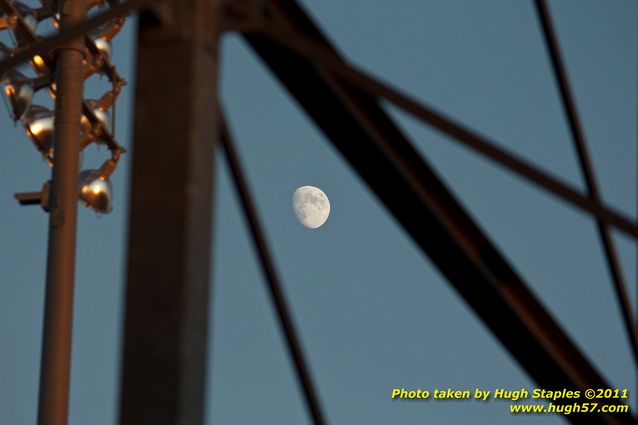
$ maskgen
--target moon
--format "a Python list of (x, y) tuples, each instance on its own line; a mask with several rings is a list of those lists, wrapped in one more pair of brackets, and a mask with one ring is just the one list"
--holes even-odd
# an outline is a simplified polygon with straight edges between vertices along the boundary
[(292, 197), (292, 203), (293, 211), (296, 217), (303, 226), (312, 229), (316, 229), (325, 223), (330, 213), (330, 203), (325, 193), (319, 188), (312, 186), (303, 186), (296, 189)]

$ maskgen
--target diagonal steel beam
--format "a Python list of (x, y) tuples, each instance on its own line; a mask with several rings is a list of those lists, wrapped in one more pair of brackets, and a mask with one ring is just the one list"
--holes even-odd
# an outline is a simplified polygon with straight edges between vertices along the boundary
[[(536, 0), (535, 4), (537, 13), (543, 32), (545, 42), (550, 58), (555, 77), (557, 81), (562, 100), (563, 108), (567, 117), (572, 138), (589, 195), (594, 202), (600, 203), (602, 199), (595, 176), (594, 167), (588, 150), (584, 132), (578, 114), (575, 100), (572, 94), (566, 69), (562, 57), (557, 37), (547, 3), (543, 0)], [(596, 225), (616, 296), (632, 351), (634, 362), (638, 363), (638, 338), (634, 321), (634, 317), (628, 295), (625, 281), (610, 230), (606, 222), (597, 217)]]
[[(247, 33), (244, 38), (270, 68), (421, 248), (432, 260), (453, 286), (540, 386), (550, 389), (569, 388), (580, 389), (609, 387), (604, 380), (530, 291), (523, 281), (465, 211), (392, 121), (379, 106), (376, 99), (333, 73), (319, 68), (305, 57), (263, 35)], [(326, 48), (331, 48), (312, 21), (293, 0), (270, 0), (269, 16), (274, 21)], [(596, 414), (587, 417), (569, 416), (574, 424), (635, 424), (631, 416)]]
[(493, 142), (447, 117), (428, 106), (421, 103), (348, 64), (327, 47), (301, 34), (271, 23), (265, 24), (262, 19), (252, 17), (252, 21), (244, 22), (235, 20), (228, 26), (233, 29), (238, 29), (246, 34), (258, 33), (291, 50), (326, 71), (339, 76), (340, 80), (346, 81), (355, 88), (375, 97), (383, 98), (401, 109), (449, 136), (451, 141), (456, 142), (480, 154), (553, 194), (575, 207), (604, 221), (633, 237), (638, 239), (638, 225), (624, 215), (581, 194), (575, 189), (539, 169), (528, 162), (500, 148)]
[(220, 113), (219, 123), (221, 144), (234, 181), (235, 188), (241, 202), (244, 215), (252, 236), (254, 247), (257, 252), (266, 281), (268, 290), (283, 332), (289, 353), (293, 361), (299, 382), (304, 394), (307, 408), (315, 425), (327, 425), (325, 415), (321, 407), (319, 397), (306, 360), (300, 338), (291, 312), (287, 302), (283, 286), (280, 280), (258, 216), (257, 210), (250, 192), (247, 179), (244, 172), (227, 122), (224, 116)]

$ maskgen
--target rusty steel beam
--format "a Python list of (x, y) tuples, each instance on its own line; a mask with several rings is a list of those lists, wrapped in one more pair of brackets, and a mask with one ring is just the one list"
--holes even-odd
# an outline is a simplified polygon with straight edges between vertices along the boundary
[[(546, 389), (570, 389), (607, 388), (606, 382), (527, 287), (522, 279), (509, 264), (379, 105), (376, 97), (364, 92), (356, 85), (330, 70), (323, 70), (305, 56), (264, 35), (252, 32), (244, 35), (247, 42), (275, 74), (346, 159), (470, 306), (537, 383)], [(268, 13), (274, 25), (284, 26), (288, 32), (309, 39), (340, 57), (297, 3), (289, 0), (270, 0)], [(576, 424), (636, 424), (630, 414), (614, 415), (598, 413), (585, 416), (570, 415), (569, 420)]]
[(123, 375), (121, 383), (120, 425), (200, 425), (204, 424), (207, 351), (214, 151), (217, 134), (217, 48), (216, 18), (207, 0), (173, 0), (165, 2), (163, 13), (142, 12), (139, 19), (132, 180), (129, 219), (128, 265), (126, 289), (123, 359)]

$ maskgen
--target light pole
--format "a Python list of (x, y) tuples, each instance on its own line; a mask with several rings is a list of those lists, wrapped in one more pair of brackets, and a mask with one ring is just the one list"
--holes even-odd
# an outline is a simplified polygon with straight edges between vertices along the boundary
[[(38, 416), (38, 425), (66, 425), (68, 420), (69, 388), (70, 379), (74, 280), (76, 241), (79, 161), (81, 137), (80, 133), (83, 99), (83, 66), (84, 50), (82, 38), (78, 37), (67, 43), (57, 51), (57, 60), (54, 152), (50, 200), (49, 231), (45, 302)], [(60, 5), (61, 29), (81, 22), (84, 15), (84, 0), (62, 0)]]
[[(5, 20), (0, 19), (0, 30), (11, 29), (17, 48), (11, 48), (0, 42), (0, 59), (5, 66), (0, 76), (14, 121), (20, 121), (26, 133), (52, 168), (52, 181), (45, 183), (41, 192), (16, 193), (15, 198), (23, 205), (40, 205), (50, 213), (45, 303), (40, 379), (38, 425), (67, 425), (68, 415), (72, 329), (77, 210), (78, 199), (87, 207), (99, 213), (110, 213), (112, 197), (109, 178), (114, 171), (121, 155), (125, 151), (115, 140), (111, 132), (114, 120), (109, 123), (108, 111), (113, 106), (125, 82), (111, 63), (111, 41), (123, 26), (128, 9), (115, 13), (119, 6), (117, 0), (40, 0), (41, 7), (33, 8), (14, 0), (0, 0), (0, 11)], [(6, 65), (33, 45), (45, 43), (37, 33), (38, 22), (50, 18), (60, 31), (77, 31), (77, 25), (82, 25), (87, 10), (108, 5), (113, 11), (101, 14), (105, 16), (75, 37), (69, 37), (53, 51), (41, 47), (26, 58), (36, 77), (32, 78), (11, 67), (20, 64), (16, 59), (14, 65)], [(79, 171), (80, 152), (92, 143), (107, 146), (112, 155), (97, 169)], [(84, 81), (95, 74), (105, 75), (113, 86), (100, 99), (83, 100)], [(55, 112), (33, 102), (35, 92), (47, 87), (55, 103)]]
[[(52, 168), (52, 181), (45, 183), (41, 192), (17, 193), (16, 198), (23, 205), (41, 205), (50, 212), (47, 268), (38, 418), (38, 425), (66, 425), (68, 417), (76, 234), (77, 200), (98, 213), (110, 213), (112, 196), (109, 178), (116, 168), (120, 155), (125, 151), (112, 137), (108, 114), (125, 82), (110, 62), (111, 52), (111, 39), (119, 32), (126, 18), (126, 10), (119, 14), (111, 13), (111, 18), (62, 44), (53, 52), (43, 48), (27, 59), (37, 77), (30, 78), (15, 69), (9, 68), (3, 73), (1, 82), (10, 105), (13, 119), (21, 122), (27, 134)], [(87, 10), (97, 6), (117, 7), (117, 0), (67, 0), (53, 1), (41, 0), (42, 7), (35, 9), (13, 0), (0, 0), (0, 11), (6, 19), (0, 22), (0, 29), (12, 29), (18, 47), (13, 49), (0, 43), (0, 58), (9, 62), (11, 56), (18, 56), (31, 45), (38, 42), (37, 25), (42, 20), (52, 18), (55, 26), (62, 30), (72, 28), (81, 23)], [(93, 142), (106, 145), (112, 153), (99, 169), (79, 171), (80, 151)], [(113, 88), (96, 100), (83, 100), (84, 80), (97, 73), (106, 75)], [(55, 102), (55, 111), (32, 103), (35, 92), (47, 87)]]

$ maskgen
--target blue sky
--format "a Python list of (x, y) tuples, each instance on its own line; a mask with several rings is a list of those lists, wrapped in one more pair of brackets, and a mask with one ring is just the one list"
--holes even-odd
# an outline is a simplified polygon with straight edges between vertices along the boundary
[[(325, 410), (332, 424), (470, 424), (556, 424), (566, 421), (556, 416), (510, 417), (507, 402), (400, 402), (389, 400), (392, 388), (516, 389), (536, 387), (399, 226), (240, 38), (231, 34), (222, 40), (221, 96), (302, 337)], [(484, 0), (420, 1), (352, 0), (313, 2), (301, 2), (348, 59), (580, 189), (584, 188), (531, 1)], [(592, 219), (457, 145), (448, 138), (386, 105), (417, 147), (614, 388), (634, 388), (636, 376)], [(308, 423), (304, 407), (222, 157), (217, 158), (212, 305), (207, 422), (225, 425)], [(638, 5), (631, 0), (549, 1), (605, 202), (636, 219)], [(0, 339), (0, 423), (23, 424), (35, 423), (46, 251), (47, 216), (38, 207), (18, 207), (11, 194), (38, 189), (50, 173), (22, 131), (14, 128), (7, 115), (0, 119), (2, 162), (0, 169)], [(116, 424), (128, 192), (129, 156), (125, 156), (113, 179), (115, 202), (112, 215), (98, 217), (80, 205), (75, 310), (71, 410), (71, 424)], [(115, 63), (129, 82), (118, 104), (116, 137), (124, 146), (131, 146), (131, 117), (134, 80), (134, 22), (129, 22), (115, 43)], [(289, 205), (295, 188), (305, 185), (321, 187), (330, 199), (333, 212), (325, 225), (313, 231), (299, 225)], [(622, 234), (614, 233), (635, 308), (636, 292), (636, 245)], [(85, 166), (98, 166), (107, 153), (93, 149), (84, 155)], [(91, 81), (86, 92), (93, 97), (103, 86)]]

